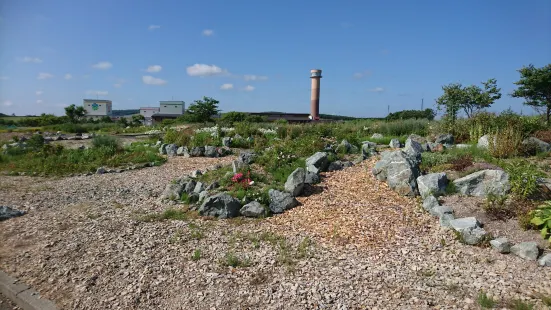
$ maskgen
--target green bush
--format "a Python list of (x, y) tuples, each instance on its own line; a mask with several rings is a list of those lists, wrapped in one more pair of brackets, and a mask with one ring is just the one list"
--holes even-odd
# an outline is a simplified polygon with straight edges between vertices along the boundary
[(120, 150), (121, 148), (121, 144), (119, 139), (115, 137), (111, 136), (99, 135), (100, 136), (95, 136), (92, 140), (92, 147), (95, 148), (109, 148), (115, 150)]
[(428, 109), (422, 110), (406, 110), (390, 113), (386, 118), (386, 120), (391, 121), (397, 120), (414, 119), (422, 119), (433, 120), (436, 115), (435, 111), (429, 108)]
[(374, 124), (370, 127), (370, 132), (374, 133), (378, 133), (382, 134), (386, 136), (400, 136), (413, 134), (417, 134), (423, 136), (428, 135), (429, 131), (430, 121), (425, 119), (408, 119), (406, 120), (395, 121), (389, 122), (378, 122)]
[(502, 163), (503, 168), (509, 175), (509, 181), (511, 185), (511, 190), (512, 194), (519, 198), (525, 199), (531, 196), (538, 189), (537, 179), (544, 176), (543, 172), (536, 165), (524, 160), (516, 159), (503, 164)]
[(536, 226), (540, 231), (542, 238), (548, 239), (551, 246), (551, 202), (547, 201), (546, 203), (540, 206), (535, 210), (531, 212), (531, 217), (530, 223)]

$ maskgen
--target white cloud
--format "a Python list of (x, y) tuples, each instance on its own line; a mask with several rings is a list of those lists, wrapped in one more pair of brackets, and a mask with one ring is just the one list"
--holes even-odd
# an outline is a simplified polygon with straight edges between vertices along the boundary
[(234, 88), (233, 84), (228, 84), (230, 83), (221, 85), (220, 89), (223, 90), (230, 90)]
[(37, 79), (47, 79), (55, 77), (51, 74), (47, 73), (39, 73), (37, 77)]
[(379, 92), (384, 92), (384, 88), (381, 87), (377, 87), (369, 90), (371, 92), (376, 92), (381, 93)]
[(113, 85), (115, 88), (121, 88), (122, 86), (122, 84), (121, 83), (118, 83)]
[(148, 30), (151, 30), (149, 31), (155, 30), (161, 28), (161, 26), (159, 25), (149, 25)]
[(354, 73), (353, 77), (357, 79), (360, 79), (368, 76), (371, 75), (371, 71), (367, 70), (366, 71)]
[(72, 75), (68, 73), (66, 75), (65, 73), (64, 79), (68, 80), (71, 79), (72, 79)]
[(36, 95), (39, 96), (43, 94), (43, 91), (39, 90), (37, 92), (36, 90)]
[(248, 75), (244, 75), (244, 80), (247, 81), (259, 81), (266, 80), (269, 78), (266, 76)]
[(25, 56), (25, 57), (18, 58), (18, 60), (27, 63), (42, 63), (42, 60), (40, 58), (34, 57)]
[(91, 90), (86, 91), (86, 94), (89, 95), (106, 96), (108, 95), (108, 91)]
[(39, 104), (43, 103), (43, 100), (38, 99), (37, 101), (36, 99), (36, 103)]
[(7, 76), (0, 76), (0, 80), (9, 80), (9, 77)]
[(153, 66), (149, 66), (146, 70), (148, 72), (153, 73), (160, 72), (162, 70), (162, 66), (158, 65), (151, 65)]
[(163, 85), (167, 83), (167, 81), (159, 78), (156, 78), (152, 76), (142, 76), (142, 80), (144, 84), (153, 85)]
[(247, 91), (252, 91), (256, 88), (250, 85), (248, 85), (242, 90)]
[(93, 68), (102, 70), (106, 70), (111, 68), (112, 66), (111, 62), (103, 61), (96, 64), (92, 65)]
[(214, 33), (214, 31), (210, 29), (206, 29), (202, 31), (202, 35), (207, 36), (212, 36)]
[(228, 74), (227, 70), (221, 68), (215, 65), (199, 64), (195, 64), (192, 66), (190, 66), (186, 68), (187, 74), (190, 76), (210, 76), (223, 75)]
[(12, 106), (13, 104), (13, 102), (12, 102), (8, 100), (3, 102), (4, 106)]

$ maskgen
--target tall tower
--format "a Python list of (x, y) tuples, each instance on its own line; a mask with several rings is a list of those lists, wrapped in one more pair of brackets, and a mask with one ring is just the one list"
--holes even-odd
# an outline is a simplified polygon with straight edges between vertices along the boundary
[(312, 120), (319, 120), (319, 108), (320, 86), (320, 80), (322, 77), (321, 72), (322, 74), (322, 69), (314, 69), (312, 70), (311, 71), (311, 104), (310, 109), (311, 111), (310, 116)]

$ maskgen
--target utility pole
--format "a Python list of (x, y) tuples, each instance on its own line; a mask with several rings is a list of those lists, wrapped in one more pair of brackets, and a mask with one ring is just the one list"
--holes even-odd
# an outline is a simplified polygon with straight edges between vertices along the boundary
[(422, 98), (421, 105), (421, 110), (423, 110), (424, 106), (424, 98)]
[(387, 115), (391, 114), (390, 113), (390, 105), (388, 105), (387, 108)]

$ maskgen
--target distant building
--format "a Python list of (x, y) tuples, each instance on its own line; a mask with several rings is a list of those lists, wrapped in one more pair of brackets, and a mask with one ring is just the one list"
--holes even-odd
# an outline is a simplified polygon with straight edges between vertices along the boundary
[(144, 125), (152, 125), (152, 120), (153, 122), (152, 116), (160, 112), (160, 107), (144, 107), (140, 108), (140, 116), (141, 114), (144, 118)]
[(159, 112), (152, 115), (152, 119), (156, 122), (160, 122), (165, 119), (175, 119), (184, 114), (185, 108), (185, 101), (160, 101), (160, 105)]
[(98, 119), (107, 116), (111, 117), (112, 113), (112, 100), (88, 99), (83, 99), (83, 106), (86, 111), (86, 118), (91, 118)]

